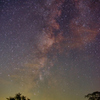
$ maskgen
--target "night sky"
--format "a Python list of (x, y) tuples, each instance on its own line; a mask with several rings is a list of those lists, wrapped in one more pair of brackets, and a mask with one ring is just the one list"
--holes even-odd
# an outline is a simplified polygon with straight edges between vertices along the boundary
[(21, 93), (32, 100), (88, 100), (84, 96), (89, 93), (96, 91), (100, 91), (100, 0), (0, 0), (0, 100), (6, 100), (6, 97), (13, 96), (17, 93)]

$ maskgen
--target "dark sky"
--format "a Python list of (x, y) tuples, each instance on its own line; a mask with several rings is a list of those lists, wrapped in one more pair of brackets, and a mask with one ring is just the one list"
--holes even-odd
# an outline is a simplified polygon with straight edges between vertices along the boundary
[(100, 0), (0, 0), (0, 100), (6, 100), (7, 97), (12, 96), (19, 92), (33, 100), (85, 100), (84, 96), (89, 93), (96, 91), (100, 91)]

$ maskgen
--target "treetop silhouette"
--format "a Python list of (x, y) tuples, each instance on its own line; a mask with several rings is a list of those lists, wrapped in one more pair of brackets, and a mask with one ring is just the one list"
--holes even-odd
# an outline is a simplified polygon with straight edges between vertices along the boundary
[(85, 96), (87, 98), (89, 99), (87, 100), (100, 100), (100, 92), (96, 91), (97, 92), (90, 93)]
[(18, 93), (14, 96), (16, 97), (10, 97), (5, 99), (10, 100), (29, 100), (31, 99), (24, 97), (26, 96), (21, 95), (21, 93)]

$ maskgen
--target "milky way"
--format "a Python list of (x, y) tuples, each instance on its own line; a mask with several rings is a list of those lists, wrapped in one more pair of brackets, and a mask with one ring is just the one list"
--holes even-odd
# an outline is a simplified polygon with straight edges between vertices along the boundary
[(0, 3), (0, 99), (5, 100), (7, 97), (12, 96), (19, 92), (27, 96), (32, 100), (60, 100), (64, 100), (68, 99), (71, 100), (75, 99), (76, 100), (85, 100), (84, 96), (88, 93), (96, 91), (100, 91), (100, 32), (100, 0), (27, 0), (1, 0)]

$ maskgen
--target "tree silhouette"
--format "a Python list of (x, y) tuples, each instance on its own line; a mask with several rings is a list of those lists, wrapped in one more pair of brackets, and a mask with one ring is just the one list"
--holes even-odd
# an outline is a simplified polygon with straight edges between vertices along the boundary
[(8, 97), (10, 98), (7, 98), (7, 100), (14, 100), (16, 99), (12, 97)]
[(16, 93), (15, 99), (17, 100), (21, 100), (21, 94), (19, 92), (17, 95)]
[(89, 99), (87, 100), (100, 100), (100, 92), (97, 91), (86, 95), (85, 97)]
[(26, 100), (26, 97), (24, 96), (20, 97), (23, 99), (21, 100)]
[(29, 100), (31, 99), (27, 98), (26, 97), (21, 95), (21, 93), (18, 93), (14, 96), (16, 97), (10, 97), (5, 99), (10, 100)]

